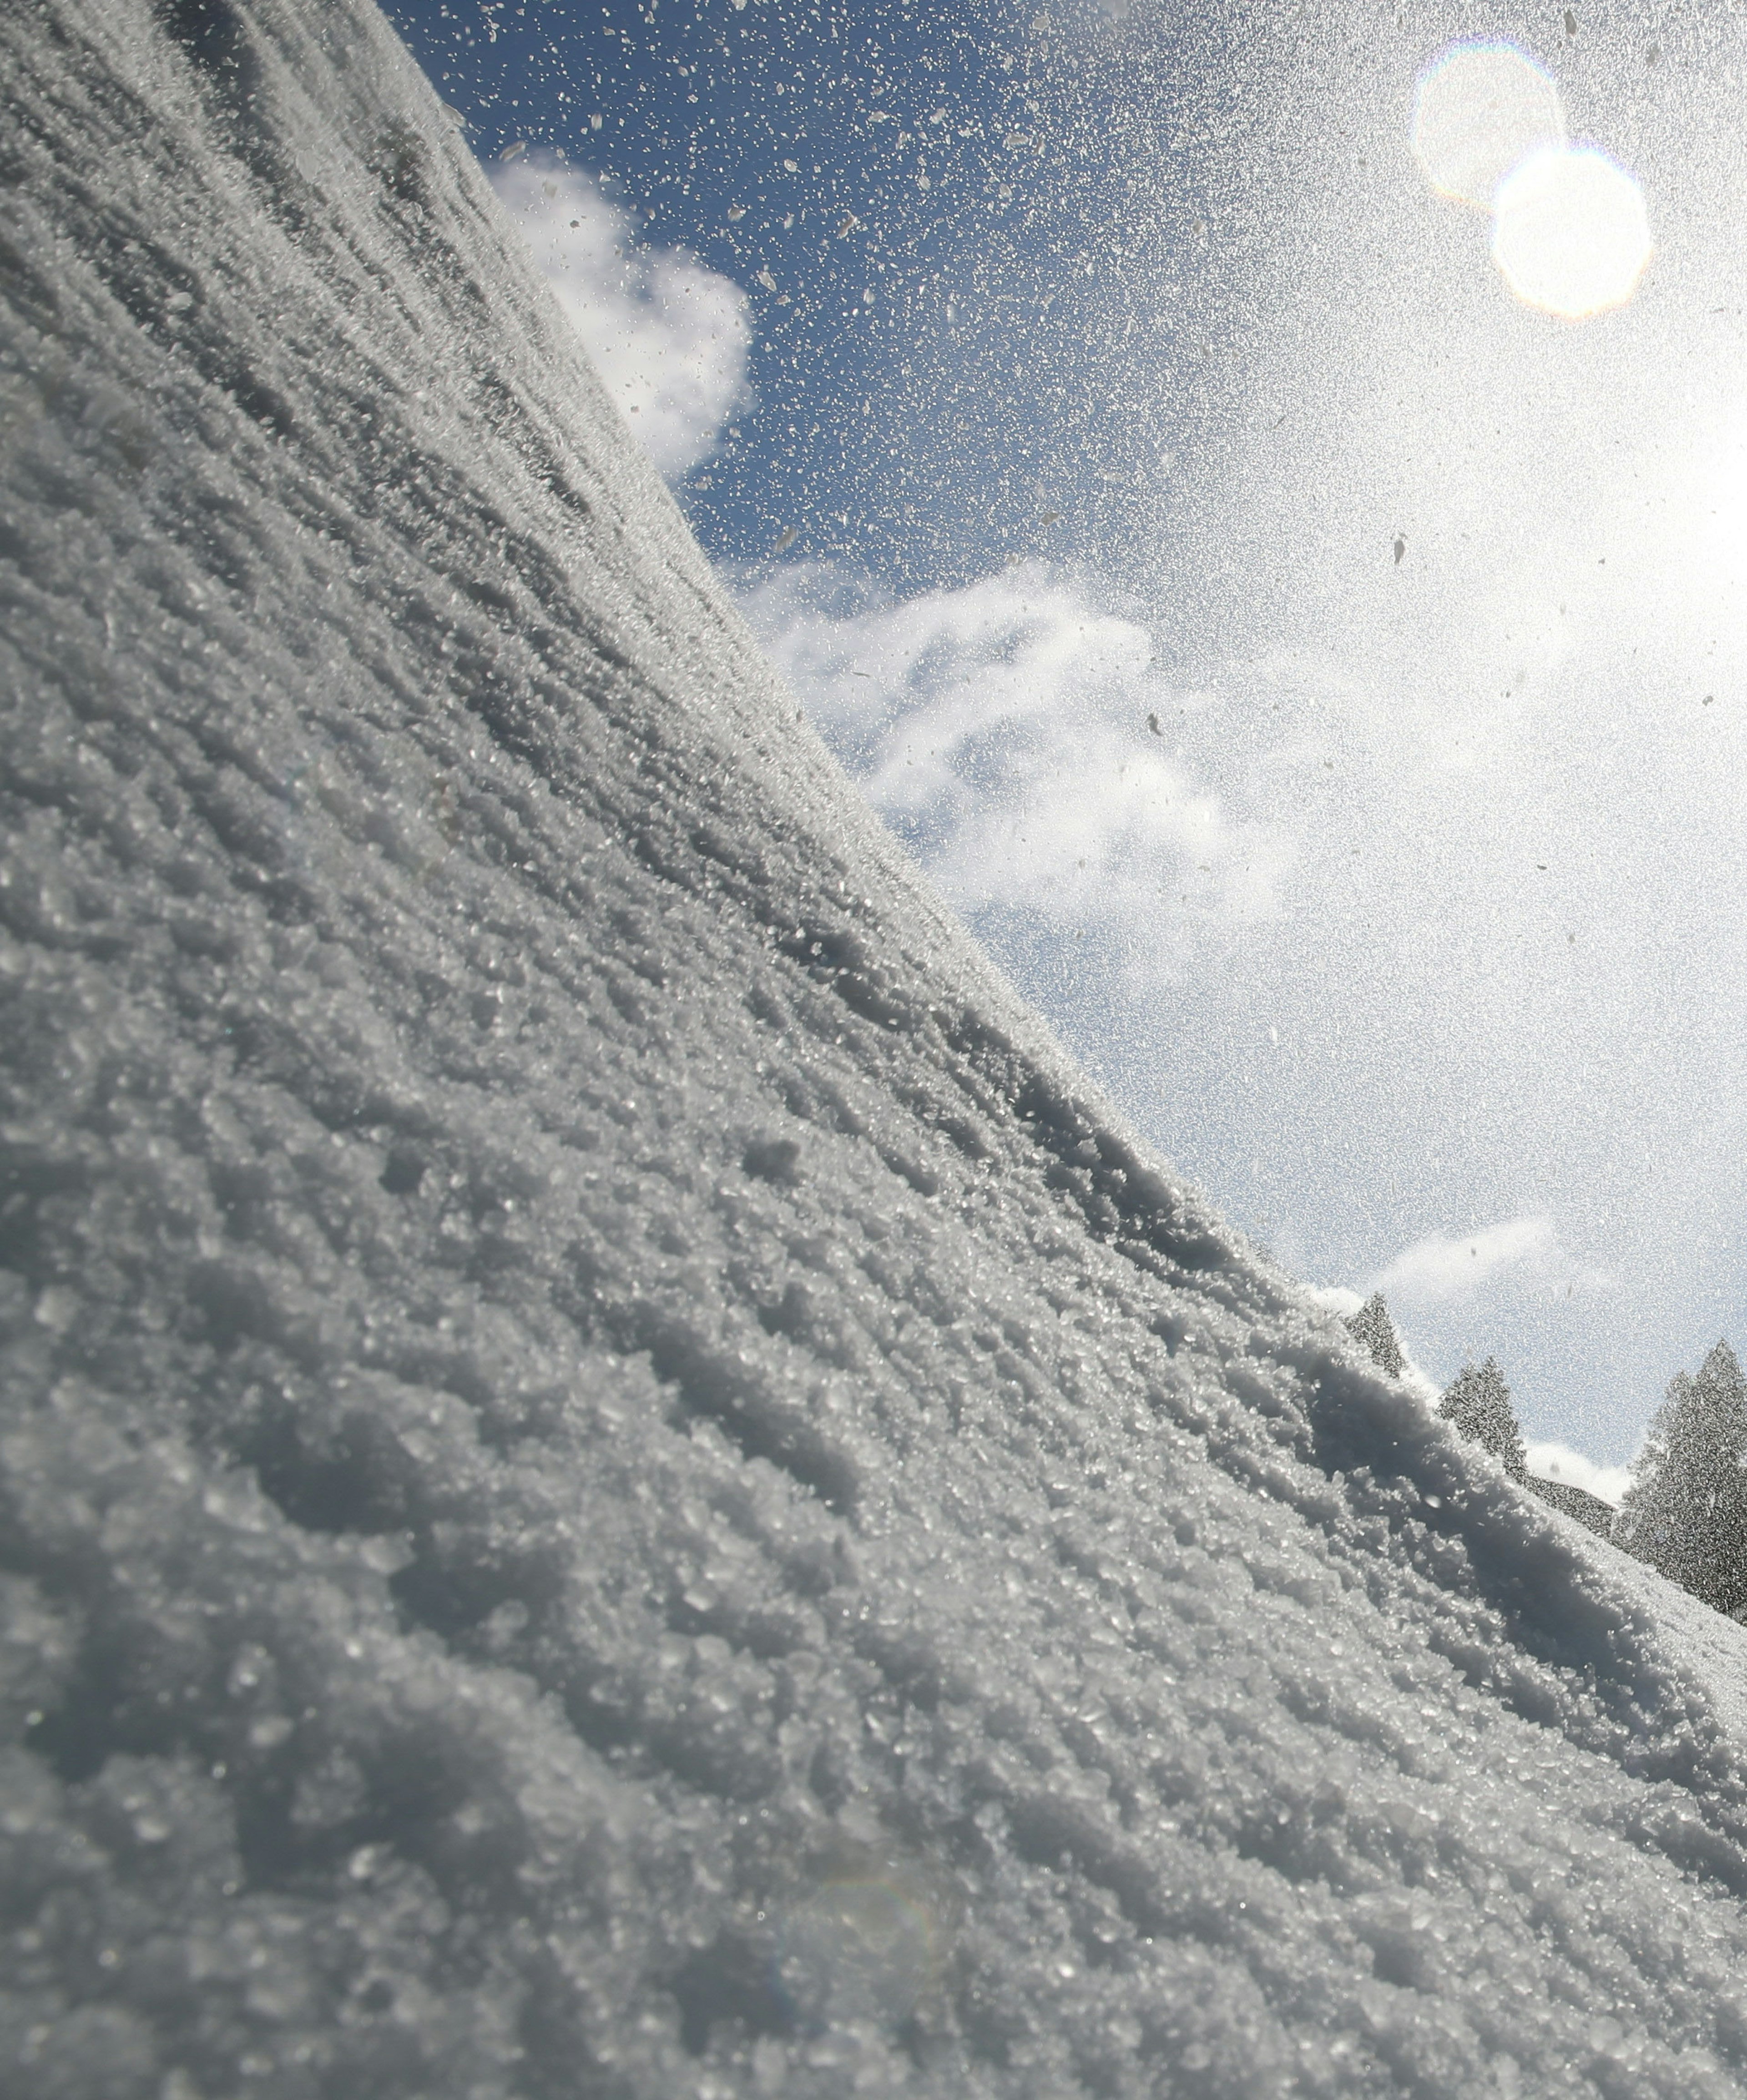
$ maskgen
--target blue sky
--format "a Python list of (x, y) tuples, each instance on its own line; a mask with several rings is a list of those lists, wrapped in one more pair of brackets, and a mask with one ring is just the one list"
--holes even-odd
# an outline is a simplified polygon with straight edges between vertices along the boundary
[[(1167, 29), (1118, 60), (1096, 9), (861, 4), (834, 8), (762, 0), (743, 6), (469, 5), (390, 8), (487, 162), (515, 142), (565, 154), (607, 179), (638, 214), (651, 244), (682, 245), (745, 289), (752, 304), (754, 403), (685, 493), (699, 536), (720, 559), (757, 560), (792, 526), (794, 555), (847, 559), (902, 588), (972, 578), (1012, 553), (1068, 558), (1126, 545), (1136, 530), (1134, 324), (1150, 317), (1160, 273), (1195, 279), (1205, 234), (1204, 135), (1214, 122), (1205, 52)], [(1203, 359), (1205, 284), (1192, 308), (1174, 313), (1165, 340), (1193, 364)], [(1157, 395), (1158, 327), (1152, 322), (1144, 392)]]
[[(390, 10), (489, 168), (690, 517), (817, 724), (975, 930), (1144, 1131), (1295, 1269), (1320, 1283), (1387, 1290), (1410, 1347), (1435, 1380), (1497, 1352), (1530, 1432), (1623, 1461), (1673, 1370), (1747, 1328), (1740, 1244), (1747, 1143), (1747, 839), (1737, 795), (1747, 735), (1747, 176), (1736, 121), (1747, 51), (1724, 9), (1563, 8), (923, 6), (421, 4)], [(1541, 68), (1573, 149), (1602, 154), (1647, 210), (1657, 252), (1627, 305), (1578, 324), (1525, 305), (1492, 263), (1496, 220), (1436, 192), (1412, 149), (1415, 83), (1453, 41), (1508, 42)]]

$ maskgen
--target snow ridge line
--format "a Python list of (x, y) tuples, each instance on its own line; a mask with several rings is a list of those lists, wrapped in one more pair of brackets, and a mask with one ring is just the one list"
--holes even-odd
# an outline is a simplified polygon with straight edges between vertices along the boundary
[[(516, 263), (484, 184), (377, 17), (351, 7), (56, 4), (0, 28), (21, 115), (0, 205), (20, 267), (6, 284), (4, 989), (5, 1843), (0, 1878), (59, 1926), (8, 1970), (28, 2089), (438, 2093), (917, 2092), (1737, 2092), (1746, 2037), (1737, 1751), (1603, 1564), (1356, 1358), (1337, 1326), (1174, 1185), (984, 965), (850, 795), (759, 664), (667, 501)], [(887, 1965), (824, 1965), (874, 1888), (909, 1919)]]

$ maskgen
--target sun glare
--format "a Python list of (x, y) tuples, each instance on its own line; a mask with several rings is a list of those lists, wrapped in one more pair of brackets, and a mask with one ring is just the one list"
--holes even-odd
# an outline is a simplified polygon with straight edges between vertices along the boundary
[(1458, 44), (1442, 55), (1421, 73), (1416, 95), (1413, 123), (1413, 149), (1430, 183), (1441, 195), (1490, 210), (1499, 184), (1524, 157), (1543, 148), (1563, 146), (1567, 136), (1557, 84), (1544, 69), (1512, 45), (1488, 42)]
[(1494, 200), (1493, 258), (1512, 291), (1524, 302), (1563, 318), (1578, 320), (1622, 306), (1632, 299), (1653, 249), (1643, 192), (1635, 179), (1598, 149), (1547, 147), (1524, 159), (1498, 186)]
[(1438, 194), (1488, 210), (1493, 216), (1492, 258), (1513, 293), (1525, 304), (1560, 318), (1577, 321), (1621, 307), (1631, 300), (1654, 249), (1643, 190), (1631, 174), (1596, 147), (1569, 145), (1557, 82), (1546, 70), (1515, 45), (1467, 42), (1449, 47), (1421, 72), (1411, 121), (1413, 148), (1424, 175)]

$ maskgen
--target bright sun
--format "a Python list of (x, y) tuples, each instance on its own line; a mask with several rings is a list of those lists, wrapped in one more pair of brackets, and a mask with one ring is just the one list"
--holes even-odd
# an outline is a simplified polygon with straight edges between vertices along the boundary
[(1421, 73), (1411, 121), (1413, 152), (1429, 183), (1440, 194), (1492, 213), (1493, 259), (1510, 289), (1524, 303), (1563, 319), (1579, 321), (1624, 305), (1632, 298), (1654, 250), (1643, 191), (1634, 176), (1594, 146), (1569, 144), (1558, 85), (1546, 71), (1514, 45), (1459, 43), (1441, 54)]

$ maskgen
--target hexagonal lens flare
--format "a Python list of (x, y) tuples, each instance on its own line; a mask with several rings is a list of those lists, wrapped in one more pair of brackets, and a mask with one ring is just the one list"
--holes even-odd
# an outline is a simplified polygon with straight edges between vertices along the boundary
[(1449, 48), (1422, 73), (1416, 93), (1412, 133), (1413, 151), (1429, 182), (1440, 194), (1489, 210), (1499, 184), (1521, 161), (1538, 149), (1566, 143), (1566, 127), (1559, 90), (1552, 77), (1519, 48), (1504, 42), (1462, 43)]
[(1512, 291), (1524, 302), (1563, 318), (1579, 320), (1625, 305), (1631, 299), (1654, 250), (1643, 190), (1633, 176), (1598, 149), (1547, 148), (1527, 157), (1499, 184), (1494, 200), (1493, 258)]
[(1449, 46), (1422, 71), (1416, 90), (1412, 123), (1412, 147), (1424, 174), (1439, 194), (1488, 210), (1493, 215), (1492, 258), (1513, 293), (1524, 303), (1559, 318), (1578, 321), (1625, 305), (1632, 298), (1654, 250), (1643, 190), (1634, 178), (1597, 147), (1570, 145), (1557, 83), (1547, 71), (1514, 44), (1468, 42)]

